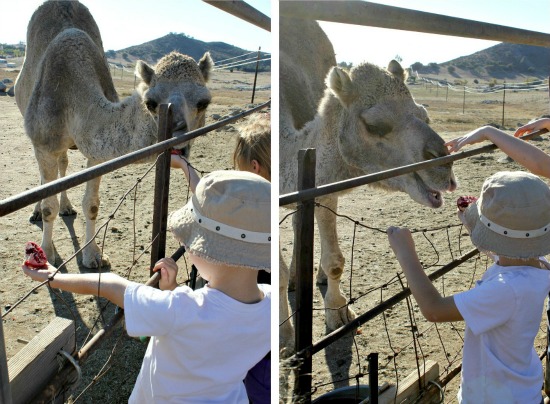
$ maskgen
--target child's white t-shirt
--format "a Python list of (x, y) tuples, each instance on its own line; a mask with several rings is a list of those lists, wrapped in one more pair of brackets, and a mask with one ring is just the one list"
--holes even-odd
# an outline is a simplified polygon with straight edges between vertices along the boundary
[(457, 397), (462, 404), (525, 403), (540, 403), (543, 378), (541, 362), (533, 346), (541, 321), (544, 301), (550, 290), (550, 271), (526, 266), (503, 267), (495, 263), (485, 273), (475, 288), (455, 295), (454, 301), (466, 324), (463, 357), (461, 387)]
[(233, 299), (221, 292), (207, 286), (194, 291), (186, 286), (178, 287), (173, 291), (163, 291), (132, 282), (126, 289), (124, 299), (125, 322), (128, 334), (132, 336), (152, 336), (146, 351), (142, 366), (129, 401), (135, 403), (249, 403), (243, 382), (247, 372), (270, 351), (270, 316), (271, 290), (270, 285), (258, 285), (266, 297), (261, 302), (254, 304), (244, 304)]

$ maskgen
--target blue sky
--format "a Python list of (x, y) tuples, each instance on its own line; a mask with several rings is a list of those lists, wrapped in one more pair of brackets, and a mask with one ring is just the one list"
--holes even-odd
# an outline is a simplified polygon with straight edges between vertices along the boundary
[[(321, 25), (333, 43), (338, 60), (357, 64), (364, 60), (385, 67), (389, 61), (397, 55), (401, 56), (405, 67), (417, 62), (427, 64), (431, 62), (439, 63), (470, 54), (497, 44), (496, 42), (395, 30), (322, 22)], [(536, 31), (550, 34), (550, 0), (388, 0), (372, 0), (372, 2), (446, 15)]]
[[(248, 50), (257, 50), (261, 45), (262, 51), (271, 52), (271, 37), (270, 33), (200, 0), (159, 0), (155, 1), (133, 0), (82, 0), (81, 2), (89, 8), (99, 27), (106, 50), (118, 50), (153, 40), (166, 35), (171, 32), (184, 33), (205, 42), (221, 41)], [(44, 1), (40, 0), (18, 0), (11, 4), (0, 25), (0, 43), (16, 43), (26, 40), (26, 28), (34, 10)], [(271, 18), (271, 4), (269, 0), (248, 0), (247, 2)]]

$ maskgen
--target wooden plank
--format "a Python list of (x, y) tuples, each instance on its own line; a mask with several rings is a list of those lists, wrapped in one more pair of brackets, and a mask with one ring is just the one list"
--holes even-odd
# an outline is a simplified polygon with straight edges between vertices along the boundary
[[(398, 390), (396, 396), (395, 386), (391, 387), (379, 396), (379, 404), (384, 404), (410, 402), (414, 402), (420, 393), (419, 384), (419, 373), (416, 369), (408, 375), (400, 384), (399, 382)], [(439, 376), (439, 367), (437, 362), (430, 360), (426, 360), (425, 367), (422, 363), (420, 366), (420, 377), (421, 383), (424, 387), (429, 381), (437, 380)], [(424, 404), (434, 402), (439, 402), (438, 398), (431, 401), (420, 401)]]
[(58, 351), (63, 350), (71, 354), (75, 347), (74, 321), (60, 317), (56, 317), (36, 336), (8, 362), (8, 368), (13, 404), (22, 404), (31, 402), (32, 398), (41, 391), (58, 370), (59, 364), (56, 358)]

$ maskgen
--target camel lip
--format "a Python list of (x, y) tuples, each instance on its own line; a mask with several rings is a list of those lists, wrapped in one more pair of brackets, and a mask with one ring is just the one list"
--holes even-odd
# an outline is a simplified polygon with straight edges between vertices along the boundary
[(442, 206), (444, 201), (443, 202), (442, 192), (429, 187), (426, 184), (423, 180), (417, 173), (413, 173), (413, 176), (422, 194), (423, 199), (428, 202), (428, 206), (432, 208), (438, 208)]

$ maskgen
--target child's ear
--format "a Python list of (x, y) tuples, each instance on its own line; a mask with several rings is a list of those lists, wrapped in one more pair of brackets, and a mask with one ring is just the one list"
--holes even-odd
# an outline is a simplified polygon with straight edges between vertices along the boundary
[(253, 159), (251, 162), (251, 164), (252, 172), (259, 175), (261, 170), (261, 166), (257, 160)]

